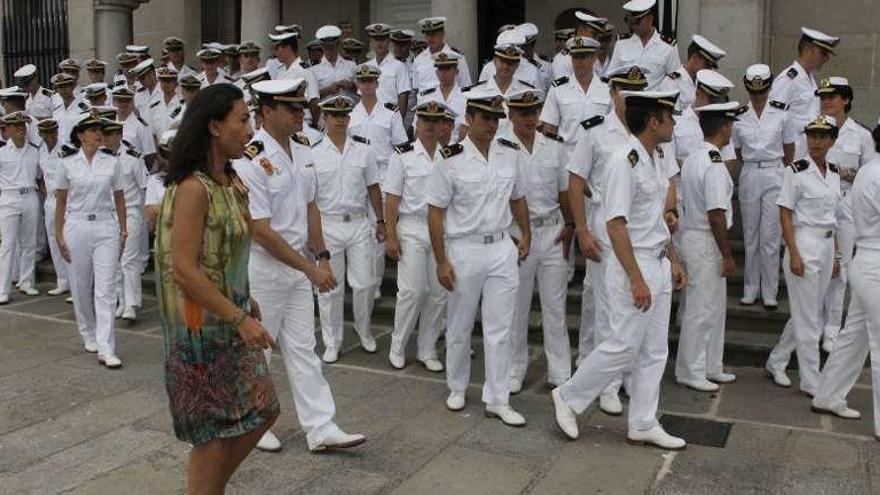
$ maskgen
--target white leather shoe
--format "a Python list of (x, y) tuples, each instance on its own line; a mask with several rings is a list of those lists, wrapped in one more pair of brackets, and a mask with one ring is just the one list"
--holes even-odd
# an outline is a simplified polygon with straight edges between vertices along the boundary
[(364, 337), (359, 335), (361, 345), (364, 351), (371, 354), (376, 352), (377, 348), (375, 340), (372, 336)]
[(427, 358), (429, 359), (419, 360), (419, 363), (426, 369), (431, 372), (438, 373), (444, 371), (444, 365), (439, 359), (435, 358)]
[(502, 406), (486, 406), (485, 411), (485, 416), (489, 418), (498, 418), (506, 425), (514, 427), (521, 427), (526, 425), (526, 420), (523, 416), (508, 405), (504, 405)]
[(362, 434), (348, 434), (338, 428), (337, 430), (324, 439), (316, 445), (310, 448), (311, 452), (319, 452), (331, 449), (344, 449), (356, 447), (366, 442), (366, 437)]
[(773, 299), (766, 299), (768, 300), (764, 300), (763, 304), (764, 308), (770, 310), (774, 310), (778, 309), (779, 304), (777, 300)]
[(327, 347), (324, 352), (322, 358), (324, 362), (329, 364), (331, 363), (335, 363), (338, 359), (339, 354), (337, 349), (332, 347)]
[(686, 443), (684, 439), (669, 435), (661, 426), (656, 426), (651, 429), (643, 431), (637, 430), (629, 430), (627, 435), (628, 443), (639, 445), (652, 445), (669, 450), (680, 450), (686, 448)]
[(8, 304), (10, 301), (10, 299), (8, 295), (0, 295), (0, 305)]
[(830, 354), (833, 351), (834, 343), (833, 339), (829, 339), (828, 337), (824, 337), (822, 343), (822, 350), (826, 353)]
[(118, 305), (115, 314), (115, 318), (117, 319), (121, 318), (125, 310), (124, 306), (122, 305)]
[(98, 354), (97, 360), (106, 367), (110, 369), (114, 369), (122, 367), (122, 361), (117, 357), (113, 355), (107, 356)]
[(69, 304), (73, 304), (73, 297), (71, 296), (66, 298), (65, 297), (65, 302)]
[(266, 431), (257, 443), (256, 448), (262, 451), (269, 452), (279, 452), (282, 447), (280, 440), (270, 431)]
[(135, 321), (137, 317), (135, 309), (130, 306), (125, 308), (121, 316), (122, 319), (125, 320), (131, 321)]
[(403, 354), (399, 354), (391, 351), (388, 357), (390, 363), (392, 367), (398, 370), (404, 369), (406, 364), (405, 360), (405, 356)]
[(554, 406), (555, 418), (558, 428), (568, 437), (573, 440), (579, 438), (579, 432), (577, 424), (576, 415), (573, 409), (565, 403), (561, 397), (559, 387), (551, 392), (551, 398)]
[(85, 342), (84, 345), (84, 350), (89, 353), (97, 353), (97, 344), (94, 342)]
[(522, 391), (523, 384), (522, 384), (521, 380), (516, 379), (511, 377), (509, 385), (509, 390), (510, 394), (517, 394)]
[(722, 373), (707, 376), (708, 380), (717, 384), (727, 384), (735, 382), (737, 378), (734, 374), (722, 372)]
[(845, 406), (845, 407), (839, 410), (835, 410), (819, 407), (812, 404), (811, 409), (812, 411), (819, 414), (824, 414), (833, 415), (845, 419), (853, 419), (853, 420), (861, 418), (861, 413), (858, 411), (851, 408)]
[(60, 285), (58, 286), (57, 286), (53, 289), (47, 291), (47, 294), (51, 296), (56, 296), (64, 294), (68, 292), (69, 292), (69, 286)]
[(765, 366), (764, 371), (767, 376), (778, 386), (786, 388), (791, 387), (791, 381), (784, 371), (782, 372), (777, 372)]
[(465, 408), (465, 394), (461, 393), (451, 392), (446, 401), (446, 406), (448, 410), (453, 411), (459, 411)]
[(608, 415), (617, 416), (623, 413), (622, 404), (617, 393), (608, 393), (600, 395), (599, 406), (602, 411)]
[(749, 306), (754, 304), (757, 298), (753, 297), (742, 297), (740, 300), (740, 304), (744, 306)]
[(705, 379), (701, 380), (682, 380), (676, 379), (676, 382), (681, 385), (685, 386), (691, 389), (702, 392), (713, 392), (718, 391), (720, 387), (715, 383), (709, 381)]
[(40, 294), (40, 291), (32, 287), (27, 287), (25, 288), (19, 288), (19, 291), (24, 294), (30, 296), (36, 296)]

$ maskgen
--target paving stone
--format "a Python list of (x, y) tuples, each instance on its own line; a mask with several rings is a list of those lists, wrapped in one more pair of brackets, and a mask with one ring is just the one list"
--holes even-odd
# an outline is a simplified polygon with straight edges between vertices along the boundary
[(845, 419), (834, 416), (827, 416), (831, 421), (832, 431), (836, 432), (868, 436), (873, 436), (874, 432), (873, 419), (873, 397), (871, 389), (855, 388), (850, 391), (847, 397), (848, 406), (861, 412), (862, 416), (859, 420), (853, 420)]
[(724, 386), (723, 396), (718, 412), (719, 416), (727, 418), (738, 418), (787, 426), (796, 426), (820, 429), (820, 417), (810, 411), (810, 399), (796, 391), (798, 378), (796, 373), (790, 371), (789, 374), (794, 384), (792, 388), (782, 388), (775, 385), (763, 375), (763, 370), (740, 368), (737, 382)]
[(102, 495), (119, 492), (124, 488), (125, 495), (150, 495), (159, 493), (166, 494), (179, 494), (185, 492), (186, 468), (190, 447), (182, 442), (174, 442), (126, 465), (112, 471), (103, 476), (90, 480), (68, 493), (75, 495)]
[(326, 475), (319, 477), (302, 487), (301, 492), (313, 495), (361, 495), (385, 493), (392, 482), (385, 477), (377, 474), (353, 469), (330, 470)]
[(869, 493), (870, 479), (865, 475), (846, 470), (838, 470), (812, 466), (793, 466), (787, 473), (778, 491), (780, 495), (808, 494), (813, 495), (861, 495)]
[(755, 492), (772, 487), (778, 486), (781, 475), (781, 464), (774, 463), (765, 458), (753, 458), (747, 453), (739, 453), (725, 449), (693, 445), (689, 445), (687, 449), (677, 453), (671, 468), (681, 486), (687, 486), (690, 481), (706, 481), (733, 489), (730, 493), (749, 492)]
[(792, 436), (787, 455), (788, 460), (797, 465), (846, 470), (860, 470), (862, 463), (862, 448), (865, 442), (854, 440), (848, 440), (810, 433), (798, 432)]

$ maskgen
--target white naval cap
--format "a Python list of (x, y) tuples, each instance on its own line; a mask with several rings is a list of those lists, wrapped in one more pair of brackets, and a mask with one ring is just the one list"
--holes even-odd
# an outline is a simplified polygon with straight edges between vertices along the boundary
[(292, 24), (290, 25), (276, 25), (274, 28), (274, 32), (277, 33), (293, 32), (300, 33), (303, 28), (298, 24)]
[(149, 50), (149, 46), (139, 45), (126, 45), (125, 49), (128, 53), (132, 53), (142, 55), (148, 54)]
[(502, 117), (506, 116), (503, 104), (503, 98), (500, 92), (496, 89), (479, 86), (463, 93), (466, 100), (466, 106), (496, 115)]
[(175, 137), (177, 133), (177, 129), (168, 130), (163, 132), (159, 140), (159, 146), (166, 151), (170, 151), (171, 146)]
[(817, 96), (828, 94), (840, 94), (846, 97), (851, 97), (852, 90), (850, 85), (848, 79), (844, 77), (835, 76), (821, 79), (819, 84), (819, 88), (813, 93)]
[(434, 63), (434, 67), (457, 66), (459, 62), (459, 56), (454, 52), (441, 51), (433, 55)]
[(326, 25), (319, 28), (315, 33), (315, 37), (323, 42), (327, 43), (331, 43), (336, 41), (340, 37), (342, 33), (340, 28), (334, 25)]
[(355, 103), (353, 99), (345, 95), (337, 94), (324, 99), (319, 104), (320, 109), (324, 112), (337, 115), (344, 115), (349, 113), (353, 110)]
[(773, 77), (770, 67), (765, 64), (753, 64), (747, 68), (743, 80), (746, 89), (751, 92), (761, 92), (770, 88), (772, 83)]
[(242, 75), (241, 78), (247, 85), (253, 84), (259, 81), (270, 79), (271, 77), (269, 73), (268, 68), (264, 67), (259, 68)]
[(0, 99), (15, 97), (26, 98), (30, 95), (18, 86), (11, 86), (0, 90)]
[(820, 114), (805, 126), (804, 131), (806, 133), (827, 133), (836, 136), (838, 132), (837, 122), (835, 118), (827, 115)]
[(632, 0), (623, 4), (622, 8), (628, 12), (629, 17), (634, 18), (639, 18), (649, 13), (656, 3), (656, 0)]
[(640, 91), (624, 90), (619, 93), (625, 98), (627, 106), (639, 106), (660, 107), (667, 108), (677, 114), (676, 105), (679, 95), (679, 90), (657, 91)]
[(295, 31), (285, 31), (278, 33), (271, 33), (267, 36), (274, 44), (278, 44), (285, 40), (298, 38), (300, 36), (299, 32)]
[(840, 40), (840, 37), (835, 37), (814, 29), (803, 27), (801, 29), (802, 39), (808, 41), (833, 54), (836, 54), (835, 49)]
[(525, 38), (525, 43), (527, 44), (535, 41), (539, 32), (539, 28), (535, 24), (530, 22), (525, 22), (527, 23), (520, 24), (514, 28), (518, 32)]
[(26, 64), (15, 71), (12, 77), (25, 79), (37, 75), (37, 67), (33, 64)]
[(214, 48), (205, 48), (198, 51), (196, 55), (198, 59), (205, 60), (215, 60), (219, 58), (221, 54), (221, 51)]
[(453, 115), (453, 120), (457, 115), (453, 110), (445, 104), (441, 102), (433, 100), (429, 100), (418, 105), (414, 108), (415, 113), (418, 117), (429, 118), (445, 118), (447, 114)]
[(566, 48), (568, 52), (573, 54), (578, 53), (591, 53), (596, 51), (600, 47), (600, 43), (593, 38), (580, 36), (576, 36), (569, 38), (566, 42)]
[(222, 44), (218, 42), (214, 41), (215, 42), (208, 42), (203, 44), (201, 48), (208, 49), (212, 49), (222, 53), (223, 50), (225, 45)]
[(154, 60), (151, 58), (149, 58), (139, 63), (134, 67), (131, 70), (136, 77), (139, 78), (149, 73), (150, 69), (154, 68), (155, 66)]
[(494, 53), (496, 57), (511, 60), (519, 60), (521, 52), (519, 47), (527, 41), (522, 34), (516, 30), (508, 30), (498, 34), (494, 48)]
[(715, 98), (726, 94), (734, 87), (733, 83), (721, 74), (713, 70), (707, 69), (703, 69), (698, 71), (696, 76), (697, 88), (703, 90)]
[(598, 17), (579, 10), (575, 12), (576, 19), (582, 23), (587, 24), (599, 29), (604, 30), (607, 23), (607, 19), (602, 17)]
[(509, 107), (518, 108), (530, 108), (543, 105), (545, 96), (543, 91), (539, 89), (525, 88), (509, 93), (507, 97), (507, 103)]
[(84, 89), (86, 96), (95, 96), (107, 94), (106, 93), (108, 87), (107, 83), (101, 82), (86, 85)]
[(378, 79), (381, 74), (381, 70), (378, 66), (371, 63), (362, 63), (356, 67), (354, 76), (356, 80), (367, 80)]
[(714, 44), (701, 35), (695, 34), (692, 38), (692, 43), (696, 48), (697, 52), (707, 60), (713, 68), (717, 68), (718, 61), (725, 56), (727, 52)]
[(294, 79), (286, 79), (264, 80), (256, 82), (251, 85), (252, 92), (256, 93), (260, 101), (274, 101), (288, 104), (292, 104), (300, 107), (306, 103), (306, 98), (305, 94), (306, 84), (304, 78), (296, 78)]
[(446, 17), (440, 16), (433, 16), (420, 19), (417, 23), (422, 33), (426, 33), (443, 29), (445, 28), (445, 24), (447, 20)]
[(699, 116), (718, 117), (724, 117), (733, 120), (738, 120), (738, 115), (741, 115), (747, 109), (738, 102), (734, 101), (729, 102), (721, 103), (716, 103), (694, 108), (694, 110)]

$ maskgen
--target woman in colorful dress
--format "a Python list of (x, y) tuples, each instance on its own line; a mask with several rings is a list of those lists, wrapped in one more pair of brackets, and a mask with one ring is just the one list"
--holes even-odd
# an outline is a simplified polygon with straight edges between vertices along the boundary
[(230, 159), (240, 158), (253, 134), (249, 124), (249, 114), (240, 90), (231, 84), (215, 84), (203, 90), (195, 97), (181, 124), (172, 149), (165, 194), (157, 220), (156, 263), (158, 278), (157, 293), (165, 340), (166, 383), (175, 432), (179, 439), (193, 444), (187, 470), (187, 493), (222, 493), (230, 477), (279, 415), (279, 406), (263, 350), (275, 344), (259, 321), (259, 309), (249, 295), (248, 264), (250, 237), (247, 192), (230, 165)]

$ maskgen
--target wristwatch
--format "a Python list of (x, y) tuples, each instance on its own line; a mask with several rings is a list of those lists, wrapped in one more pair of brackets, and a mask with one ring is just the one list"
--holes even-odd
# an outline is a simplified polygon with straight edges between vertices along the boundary
[(327, 250), (323, 250), (325, 251), (318, 252), (316, 256), (318, 260), (329, 260), (331, 259), (331, 255), (329, 251)]

